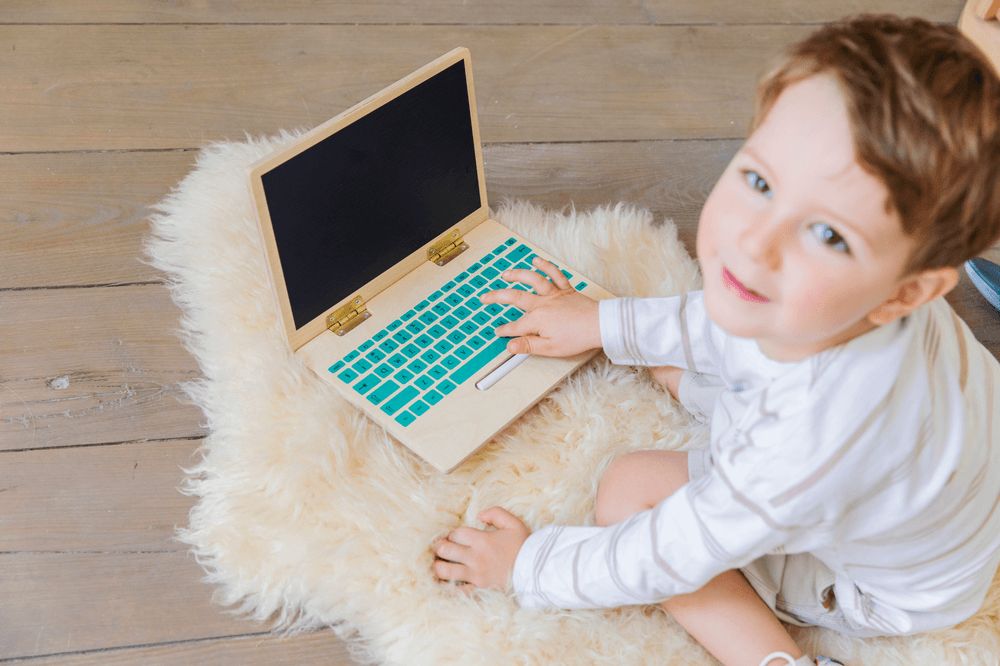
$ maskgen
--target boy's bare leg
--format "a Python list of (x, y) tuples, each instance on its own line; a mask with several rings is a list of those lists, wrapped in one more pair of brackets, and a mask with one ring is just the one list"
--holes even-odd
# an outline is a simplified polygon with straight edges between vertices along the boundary
[(658, 366), (654, 367), (648, 367), (649, 372), (654, 382), (666, 388), (676, 400), (678, 398), (678, 389), (682, 374), (684, 372), (683, 368), (672, 366)]
[[(726, 666), (742, 665), (757, 666), (768, 653), (781, 650), (798, 659), (803, 653), (770, 609), (759, 597), (739, 570), (731, 570), (719, 575), (695, 592), (673, 597), (659, 604), (695, 639)], [(617, 458), (602, 478), (598, 491), (596, 523), (600, 525), (614, 524), (639, 511), (650, 508), (688, 482), (687, 453), (671, 451), (637, 451)]]

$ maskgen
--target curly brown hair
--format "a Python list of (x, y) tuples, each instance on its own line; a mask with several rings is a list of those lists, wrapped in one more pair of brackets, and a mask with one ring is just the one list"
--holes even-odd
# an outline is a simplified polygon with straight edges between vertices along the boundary
[(920, 18), (905, 18), (889, 15), (857, 15), (823, 27), (789, 48), (758, 84), (752, 131), (760, 124), (782, 91), (791, 84), (814, 74), (832, 74), (844, 96), (859, 164), (881, 180), (888, 189), (887, 213), (895, 209), (901, 219), (904, 233), (917, 241), (902, 275), (948, 266), (956, 267), (1000, 241), (1000, 136), (1000, 81), (986, 56), (953, 26), (933, 24)]

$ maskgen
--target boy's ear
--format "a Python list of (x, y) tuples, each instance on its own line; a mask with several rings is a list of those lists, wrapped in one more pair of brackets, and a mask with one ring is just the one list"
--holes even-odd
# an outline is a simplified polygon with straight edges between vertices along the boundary
[(927, 269), (904, 279), (892, 296), (867, 315), (868, 320), (875, 325), (883, 325), (907, 314), (921, 305), (947, 293), (956, 286), (959, 280), (959, 270), (954, 267), (942, 267), (933, 269)]

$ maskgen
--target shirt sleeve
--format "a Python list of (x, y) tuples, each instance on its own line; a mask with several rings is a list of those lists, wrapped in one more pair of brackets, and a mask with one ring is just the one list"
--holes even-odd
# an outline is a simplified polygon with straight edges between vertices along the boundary
[(643, 298), (630, 297), (606, 299), (599, 301), (599, 316), (601, 340), (606, 355), (614, 364), (648, 366), (672, 365), (697, 372), (719, 375), (725, 333), (709, 319), (705, 310), (702, 290), (667, 297)]
[(696, 591), (720, 573), (740, 567), (779, 548), (795, 548), (787, 552), (801, 552), (824, 544), (827, 534), (822, 517), (824, 500), (821, 492), (800, 484), (802, 476), (794, 469), (799, 461), (808, 461), (808, 456), (795, 456), (790, 466), (775, 465), (774, 437), (801, 436), (802, 428), (793, 428), (791, 433), (762, 424), (754, 431), (758, 441), (750, 447), (734, 441), (706, 475), (689, 483), (648, 511), (639, 512), (617, 524), (604, 527), (547, 526), (530, 535), (516, 557), (511, 586), (522, 607), (597, 608), (656, 603), (676, 595)]

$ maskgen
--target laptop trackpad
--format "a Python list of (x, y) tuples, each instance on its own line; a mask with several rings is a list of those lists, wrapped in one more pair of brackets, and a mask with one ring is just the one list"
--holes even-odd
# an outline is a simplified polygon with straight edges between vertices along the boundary
[(500, 365), (476, 383), (475, 386), (481, 390), (487, 390), (515, 368), (525, 361), (531, 354), (515, 354)]

